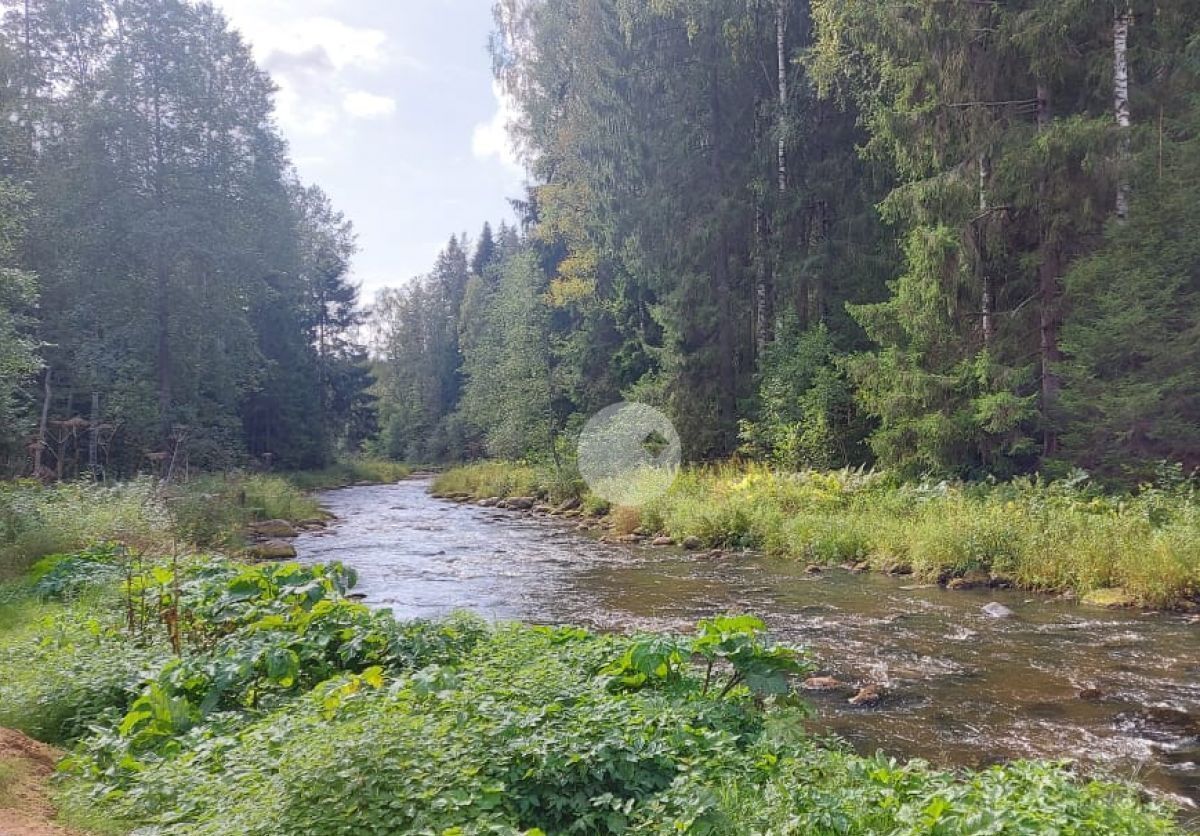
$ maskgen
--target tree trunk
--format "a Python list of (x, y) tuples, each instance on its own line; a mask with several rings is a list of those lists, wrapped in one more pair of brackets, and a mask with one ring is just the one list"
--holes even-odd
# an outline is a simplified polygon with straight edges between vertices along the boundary
[[(1041, 415), (1043, 423), (1043, 457), (1048, 458), (1057, 454), (1058, 442), (1054, 415), (1062, 384), (1056, 368), (1062, 357), (1059, 345), (1059, 314), (1061, 259), (1059, 245), (1052, 230), (1044, 200), (1050, 186), (1044, 174), (1040, 190), (1041, 235), (1038, 295), (1040, 306), (1039, 318), (1041, 369)], [(1046, 87), (1039, 85), (1037, 91), (1037, 119), (1039, 130), (1047, 130), (1052, 120), (1050, 94)]]
[(99, 479), (99, 464), (98, 460), (100, 423), (99, 413), (100, 409), (99, 405), (100, 397), (98, 392), (93, 392), (92, 395), (89, 428), (88, 464), (90, 476), (94, 481)]
[(156, 318), (157, 338), (156, 361), (158, 381), (158, 400), (160, 427), (163, 445), (168, 442), (171, 428), (172, 386), (170, 363), (170, 321), (169, 284), (168, 273), (160, 258), (156, 278)]
[(787, 54), (786, 48), (787, 0), (776, 0), (776, 33), (779, 119), (779, 130), (777, 154), (778, 178), (778, 189), (781, 194), (787, 191), (788, 181), (787, 138), (789, 127), (788, 113), (789, 105)]
[(977, 246), (982, 288), (981, 301), (981, 323), (984, 346), (990, 348), (993, 342), (995, 333), (994, 318), (994, 291), (991, 273), (989, 269), (987, 249), (987, 229), (989, 205), (987, 185), (990, 174), (990, 161), (986, 154), (981, 154), (979, 160), (979, 208), (980, 218), (976, 225)]
[[(732, 448), (736, 393), (735, 348), (734, 327), (729, 269), (730, 246), (723, 213), (718, 212), (716, 223), (716, 251), (713, 266), (713, 280), (718, 312), (717, 334), (718, 392), (717, 400), (718, 444), (720, 454), (727, 454)], [(724, 165), (721, 136), (724, 125), (720, 94), (720, 28), (714, 20), (711, 35), (713, 48), (710, 60), (710, 109), (711, 125), (710, 162), (713, 184), (717, 195), (724, 194)]]
[[(774, 340), (774, 291), (773, 259), (770, 222), (768, 216), (768, 199), (765, 188), (762, 193), (756, 194), (754, 230), (755, 234), (755, 289), (754, 324), (756, 360), (760, 365), (767, 347)], [(763, 124), (766, 120), (765, 103), (761, 102), (755, 108), (754, 136), (756, 148), (761, 148), (764, 134)]]
[(1116, 212), (1119, 222), (1125, 222), (1129, 212), (1130, 188), (1128, 176), (1128, 167), (1131, 155), (1131, 117), (1129, 97), (1128, 38), (1132, 19), (1131, 9), (1127, 6), (1115, 9), (1114, 34), (1114, 111), (1120, 134)]
[(37, 442), (34, 452), (33, 474), (36, 479), (41, 479), (43, 467), (43, 453), (46, 447), (47, 441), (48, 422), (52, 397), (52, 368), (48, 365), (44, 372), (44, 388), (43, 401), (38, 430)]

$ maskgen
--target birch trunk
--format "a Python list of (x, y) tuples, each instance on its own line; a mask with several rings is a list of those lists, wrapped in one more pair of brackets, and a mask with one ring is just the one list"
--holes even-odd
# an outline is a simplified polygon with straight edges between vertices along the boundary
[(987, 189), (987, 183), (990, 176), (990, 161), (986, 154), (981, 154), (979, 160), (979, 205), (980, 219), (976, 228), (978, 255), (980, 266), (982, 289), (981, 314), (983, 338), (985, 347), (990, 347), (994, 338), (994, 291), (991, 277), (987, 262), (987, 215), (989, 207)]
[(787, 70), (786, 31), (786, 0), (777, 0), (776, 9), (777, 70), (778, 76), (779, 129), (777, 165), (778, 163), (778, 187), (781, 194), (786, 192), (788, 184), (787, 142), (789, 98)]
[(1130, 187), (1128, 177), (1128, 166), (1131, 155), (1131, 116), (1129, 96), (1128, 40), (1132, 17), (1131, 9), (1127, 6), (1115, 10), (1114, 33), (1114, 107), (1116, 120), (1120, 133), (1120, 146), (1118, 166), (1118, 181), (1116, 203), (1117, 220), (1123, 222), (1127, 219), (1129, 211)]

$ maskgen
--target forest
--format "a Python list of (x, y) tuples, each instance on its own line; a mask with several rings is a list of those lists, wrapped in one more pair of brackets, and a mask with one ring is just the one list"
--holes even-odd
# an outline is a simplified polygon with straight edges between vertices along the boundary
[(508, 0), (497, 5), (492, 55), (497, 76), (519, 107), (513, 130), (532, 175), (527, 195), (513, 202), (520, 223), (452, 239), (427, 278), (389, 293), (377, 308), (381, 449), (394, 457), (431, 462), (490, 456), (546, 460), (570, 443), (582, 419), (622, 397), (663, 407), (674, 420), (692, 462), (739, 456), (793, 469), (871, 465), (910, 477), (1005, 478), (1037, 472), (1060, 478), (1080, 469), (1113, 485), (1152, 481), (1166, 464), (1190, 471), (1200, 464), (1196, 303), (1200, 266), (1193, 208), (1200, 197), (1200, 48), (1195, 7), (1187, 2), (896, 3), (879, 0), (636, 2), (629, 0)]
[(152, 0), (34, 0), (8, 3), (0, 46), (1, 174), (0, 399), (0, 464), (9, 473), (55, 479), (228, 468), (255, 460), (285, 468), (317, 468), (374, 433), (369, 357), (354, 335), (363, 316), (349, 271), (356, 244), (352, 227), (320, 189), (299, 181), (272, 117), (274, 82), (255, 64), (248, 47), (210, 5)]

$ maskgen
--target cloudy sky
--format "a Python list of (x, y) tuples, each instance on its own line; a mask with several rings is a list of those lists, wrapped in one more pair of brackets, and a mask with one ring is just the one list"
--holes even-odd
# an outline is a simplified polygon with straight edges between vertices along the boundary
[(361, 248), (354, 269), (368, 303), (379, 288), (401, 284), (431, 268), (434, 258), (453, 232), (475, 236), (485, 220), (512, 219), (506, 199), (520, 194), (523, 175), (506, 142), (502, 109), (492, 81), (486, 45), (492, 22), (488, 0), (214, 0), (252, 45), (260, 63), (272, 74), (280, 88), (277, 100), (279, 121), (303, 179), (320, 185), (355, 224)]

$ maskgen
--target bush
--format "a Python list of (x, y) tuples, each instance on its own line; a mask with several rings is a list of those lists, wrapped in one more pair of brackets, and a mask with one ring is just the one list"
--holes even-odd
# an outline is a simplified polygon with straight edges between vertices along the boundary
[(172, 538), (170, 515), (156, 493), (154, 483), (147, 478), (112, 486), (85, 483), (68, 483), (47, 488), (33, 482), (0, 483), (0, 579), (15, 579), (38, 559), (48, 555), (78, 551), (97, 541), (121, 541), (145, 549), (167, 549)]
[[(1098, 783), (1081, 783), (1057, 766), (1019, 764), (963, 776), (824, 748), (803, 734), (802, 715), (780, 703), (760, 711), (745, 688), (705, 688), (704, 666), (691, 666), (690, 653), (726, 662), (754, 677), (778, 649), (756, 643), (753, 620), (742, 617), (709, 621), (692, 641), (662, 637), (600, 637), (572, 628), (499, 627), (446, 650), (436, 662), (333, 678), (284, 706), (236, 724), (215, 716), (207, 726), (175, 734), (179, 748), (124, 775), (121, 792), (108, 792), (103, 772), (82, 769), (109, 742), (103, 733), (91, 739), (68, 792), (77, 804), (90, 793), (99, 798), (102, 810), (164, 833), (221, 835), (384, 833), (707, 833), (711, 834), (978, 833), (1148, 834), (1177, 832), (1164, 810), (1139, 804), (1132, 790)], [(765, 676), (766, 692), (781, 690)]]

